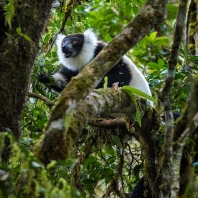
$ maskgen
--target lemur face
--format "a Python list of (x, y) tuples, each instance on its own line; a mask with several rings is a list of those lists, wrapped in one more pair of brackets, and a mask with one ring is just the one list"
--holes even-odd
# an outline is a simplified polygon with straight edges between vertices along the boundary
[(64, 54), (65, 58), (68, 58), (77, 56), (80, 52), (83, 46), (84, 39), (84, 35), (82, 34), (72, 34), (74, 35), (69, 35), (67, 36), (63, 39), (61, 47), (62, 47), (62, 51)]

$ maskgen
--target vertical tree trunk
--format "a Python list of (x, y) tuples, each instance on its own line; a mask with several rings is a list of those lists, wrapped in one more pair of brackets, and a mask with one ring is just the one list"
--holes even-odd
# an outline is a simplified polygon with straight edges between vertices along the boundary
[[(15, 14), (12, 19), (11, 26), (11, 30), (5, 20), (5, 13), (3, 9), (5, 5), (4, 3), (0, 3), (0, 25), (1, 23), (0, 32), (0, 75), (1, 73), (0, 82), (0, 132), (7, 131), (11, 131), (15, 136), (18, 140), (20, 136), (19, 124), (21, 115), (30, 77), (32, 66), (36, 56), (39, 49), (39, 40), (46, 21), (50, 13), (51, 7), (53, 0), (41, 0), (43, 1), (35, 0), (28, 0), (24, 1), (18, 1), (14, 4), (15, 10)], [(1, 156), (3, 161), (7, 161), (9, 157), (9, 141), (7, 141)], [(21, 33), (28, 35), (31, 39), (31, 41), (28, 41), (18, 34), (17, 35), (16, 28), (21, 28)]]

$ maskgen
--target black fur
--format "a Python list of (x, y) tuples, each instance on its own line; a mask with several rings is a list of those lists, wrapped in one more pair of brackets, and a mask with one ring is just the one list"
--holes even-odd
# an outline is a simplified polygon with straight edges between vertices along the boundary
[(144, 184), (146, 183), (145, 182), (144, 177), (140, 179), (134, 188), (132, 192), (128, 198), (152, 198), (152, 195), (150, 190), (148, 186)]
[(46, 74), (40, 74), (38, 77), (38, 81), (44, 84), (49, 84), (50, 83), (50, 79), (49, 78)]
[(95, 49), (94, 57), (96, 57), (106, 44), (104, 42), (100, 41), (98, 41), (96, 46)]
[(74, 35), (68, 35), (63, 39), (61, 47), (62, 47), (62, 52), (64, 53), (66, 58), (73, 57), (74, 57), (79, 54), (82, 48), (84, 40), (84, 35), (82, 34), (76, 34)]
[[(112, 87), (112, 84), (118, 82), (119, 82), (119, 86), (121, 86), (128, 85), (131, 80), (132, 76), (128, 67), (123, 63), (122, 58), (115, 66), (115, 67), (108, 72), (106, 76), (108, 77), (108, 83), (107, 87)], [(96, 57), (106, 44), (104, 42), (100, 41), (97, 44), (95, 51), (95, 53), (94, 57)], [(103, 88), (104, 82), (104, 78), (100, 83), (96, 88)]]
[(65, 76), (65, 77), (67, 80), (68, 83), (74, 75), (75, 76), (80, 72), (76, 71), (73, 71), (69, 69), (66, 67), (62, 66), (59, 72), (60, 73), (64, 76)]
[[(116, 65), (115, 67), (108, 72), (106, 76), (108, 77), (108, 85), (106, 86), (111, 87), (112, 87), (112, 84), (118, 82), (119, 82), (119, 86), (122, 87), (120, 86), (128, 85), (131, 80), (132, 76), (129, 69), (122, 61), (122, 58)], [(97, 88), (103, 88), (104, 80), (104, 78), (99, 85), (98, 84)]]

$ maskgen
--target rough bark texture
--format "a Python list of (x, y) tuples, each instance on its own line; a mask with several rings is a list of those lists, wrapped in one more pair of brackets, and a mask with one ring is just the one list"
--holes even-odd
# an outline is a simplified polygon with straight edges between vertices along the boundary
[[(44, 27), (45, 22), (48, 18), (53, 0), (34, 1), (30, 0), (26, 0), (25, 2), (18, 1), (18, 3), (15, 3), (15, 14), (12, 20), (11, 25), (11, 30), (5, 21), (3, 6), (5, 6), (5, 3), (0, 3), (0, 22), (1, 26), (0, 31), (0, 71), (1, 75), (0, 82), (0, 132), (5, 131), (12, 131), (16, 138), (19, 139), (20, 135), (19, 126), (20, 118), (27, 91), (29, 81), (33, 63), (39, 49), (39, 45), (38, 45), (41, 33)], [(16, 32), (16, 28), (21, 28), (22, 33), (27, 35), (31, 38), (31, 42), (26, 40)], [(4, 161), (7, 161), (9, 154), (9, 149), (5, 148), (2, 157)], [(6, 36), (7, 32), (10, 36)], [(8, 146), (8, 141), (5, 145)]]
[[(159, 170), (159, 164), (155, 162), (158, 158), (159, 152), (156, 148), (159, 143), (157, 138), (153, 138), (153, 136), (157, 137), (157, 132), (159, 129), (161, 123), (159, 120), (159, 116), (157, 112), (153, 109), (144, 104), (146, 101), (135, 96), (137, 102), (139, 111), (143, 114), (141, 121), (142, 125), (141, 128), (137, 122), (134, 124), (133, 118), (136, 111), (136, 108), (134, 104), (126, 93), (120, 90), (115, 91), (109, 88), (110, 89), (99, 89), (95, 90), (88, 95), (86, 99), (80, 104), (76, 112), (72, 112), (64, 121), (60, 119), (56, 122), (53, 122), (49, 128), (44, 134), (41, 139), (38, 143), (35, 148), (35, 152), (40, 160), (46, 164), (50, 162), (51, 159), (57, 160), (64, 159), (68, 157), (68, 153), (72, 150), (72, 146), (78, 139), (81, 132), (87, 123), (91, 120), (99, 115), (119, 112), (127, 114), (130, 123), (127, 127), (131, 134), (133, 133), (140, 140), (141, 146), (144, 152), (146, 161), (145, 163), (146, 181), (148, 181), (152, 192), (154, 195), (154, 197), (158, 197), (159, 193), (159, 182), (161, 178), (157, 173), (158, 168)], [(78, 178), (73, 175), (72, 181), (74, 181), (73, 186), (78, 188)], [(80, 166), (77, 162), (74, 172), (76, 176), (76, 172), (80, 171)], [(67, 133), (63, 132), (64, 126)], [(125, 131), (122, 131), (124, 136)]]
[[(174, 153), (172, 154), (176, 155), (174, 161), (173, 160), (174, 167), (173, 165), (173, 170), (174, 174), (179, 168), (180, 164), (180, 183), (179, 196), (181, 196), (181, 198), (185, 191), (188, 185), (188, 192), (187, 194), (186, 192), (186, 197), (192, 197), (192, 198), (197, 196), (196, 193), (193, 181), (193, 172), (190, 160), (190, 153), (194, 144), (194, 143), (190, 142), (186, 143), (186, 142), (185, 138), (190, 136), (197, 128), (197, 120), (194, 121), (193, 117), (197, 114), (198, 110), (198, 78), (196, 78), (194, 83), (192, 87), (192, 90), (191, 95), (189, 99), (186, 104), (186, 106), (183, 112), (183, 115), (178, 119), (177, 124), (175, 129), (174, 140), (175, 143), (173, 148)], [(185, 130), (187, 129), (190, 128), (189, 132), (185, 134)], [(178, 166), (176, 162), (181, 160), (181, 162)], [(186, 144), (184, 148), (183, 144)], [(180, 149), (181, 151), (178, 150)], [(195, 194), (192, 193), (194, 192)]]
[[(77, 111), (75, 113), (74, 111), (67, 117), (65, 121), (63, 119), (59, 119), (57, 122), (53, 122), (50, 127), (45, 133), (38, 144), (35, 148), (35, 152), (36, 152), (40, 160), (46, 164), (50, 162), (53, 159), (58, 160), (67, 158), (69, 152), (74, 142), (78, 140), (80, 134), (88, 122), (99, 115), (107, 115), (111, 113), (118, 113), (116, 112), (132, 115), (134, 114), (136, 110), (135, 106), (130, 99), (129, 95), (124, 92), (120, 90), (115, 91), (111, 89), (97, 89), (90, 93), (84, 101), (80, 105)], [(147, 110), (147, 106), (142, 104), (146, 101), (144, 101), (137, 97), (136, 99), (141, 105), (139, 108), (141, 112), (145, 112)], [(63, 132), (65, 126), (67, 133)]]

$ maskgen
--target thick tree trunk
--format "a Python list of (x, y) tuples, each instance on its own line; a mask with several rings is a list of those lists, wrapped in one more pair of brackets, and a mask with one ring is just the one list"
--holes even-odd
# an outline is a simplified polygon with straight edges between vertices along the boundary
[[(0, 82), (0, 132), (5, 131), (11, 131), (15, 136), (18, 140), (20, 136), (19, 126), (21, 113), (23, 108), (23, 104), (24, 104), (33, 63), (39, 49), (39, 45), (38, 45), (41, 33), (44, 27), (45, 22), (48, 18), (53, 0), (45, 0), (41, 1), (37, 0), (33, 1), (31, 0), (27, 0), (21, 4), (21, 0), (14, 4), (15, 10), (15, 14), (12, 20), (11, 25), (11, 30), (5, 20), (5, 14), (3, 8), (5, 5), (4, 3), (0, 3), (0, 25), (1, 23), (0, 32), (0, 75), (1, 73)], [(9, 149), (5, 149), (7, 148), (9, 143), (7, 142), (1, 157), (5, 162), (9, 157)], [(16, 32), (16, 28), (21, 28), (21, 33), (28, 35), (31, 39), (31, 41), (28, 41), (21, 36)]]

